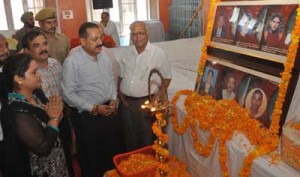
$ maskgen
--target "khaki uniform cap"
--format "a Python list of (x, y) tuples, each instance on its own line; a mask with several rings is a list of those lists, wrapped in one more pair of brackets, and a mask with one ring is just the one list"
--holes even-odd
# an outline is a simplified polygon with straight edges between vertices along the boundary
[(35, 19), (35, 20), (39, 21), (43, 21), (47, 19), (54, 18), (56, 18), (56, 12), (54, 8), (45, 8), (41, 10), (36, 14)]
[(23, 15), (21, 16), (21, 20), (24, 24), (25, 23), (33, 16), (33, 13), (31, 12), (27, 12), (23, 13)]

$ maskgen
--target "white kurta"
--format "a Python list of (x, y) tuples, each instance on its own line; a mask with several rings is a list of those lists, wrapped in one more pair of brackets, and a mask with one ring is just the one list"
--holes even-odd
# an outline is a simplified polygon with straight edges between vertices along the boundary
[(111, 36), (115, 42), (117, 48), (118, 47), (120, 46), (120, 42), (118, 32), (117, 27), (115, 23), (111, 21), (109, 21), (106, 25), (106, 27), (104, 29), (104, 33), (107, 35)]

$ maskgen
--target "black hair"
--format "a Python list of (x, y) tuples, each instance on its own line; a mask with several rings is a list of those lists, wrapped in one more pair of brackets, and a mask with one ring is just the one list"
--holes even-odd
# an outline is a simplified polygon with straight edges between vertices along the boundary
[(261, 90), (259, 89), (257, 89), (253, 92), (252, 97), (256, 94), (258, 94), (262, 97), (260, 98), (263, 98), (263, 94)]
[(46, 38), (42, 32), (37, 30), (33, 30), (28, 32), (23, 36), (22, 41), (22, 47), (28, 49), (29, 49), (30, 45), (29, 47), (29, 42), (33, 40), (38, 36), (43, 35), (45, 38), (46, 40)]
[(98, 28), (100, 27), (96, 24), (91, 22), (86, 22), (82, 24), (79, 29), (79, 37), (81, 38), (85, 38), (85, 40), (88, 36), (87, 29), (92, 28)]
[(11, 92), (18, 87), (14, 80), (14, 76), (18, 76), (23, 77), (25, 76), (25, 72), (28, 70), (30, 62), (33, 60), (31, 55), (23, 53), (19, 54), (13, 55), (6, 59), (4, 64), (3, 67), (3, 78), (4, 82), (5, 96), (7, 96), (7, 94)]
[(212, 78), (214, 75), (214, 73), (212, 69), (208, 69), (207, 74), (208, 75), (210, 73), (212, 73)]
[(284, 19), (281, 13), (274, 13), (269, 17), (266, 28), (265, 27), (265, 31), (270, 31), (271, 29), (271, 24), (270, 26), (271, 21), (272, 21), (276, 18), (280, 19), (279, 20), (279, 25), (277, 29), (275, 31), (280, 33), (281, 32), (283, 31), (284, 25)]
[(108, 12), (102, 12), (101, 16), (103, 14), (105, 14), (108, 18), (110, 16)]

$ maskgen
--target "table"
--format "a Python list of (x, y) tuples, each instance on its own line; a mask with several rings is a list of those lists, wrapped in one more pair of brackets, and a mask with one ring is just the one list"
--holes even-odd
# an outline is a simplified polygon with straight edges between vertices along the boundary
[[(206, 158), (200, 155), (194, 150), (193, 146), (193, 142), (192, 138), (190, 134), (191, 130), (189, 129), (182, 135), (177, 135), (172, 129), (172, 125), (173, 124), (169, 123), (166, 129), (167, 133), (169, 137), (168, 144), (169, 150), (171, 155), (175, 155), (178, 159), (187, 164), (188, 170), (193, 177), (222, 177), (219, 161), (218, 146), (218, 142), (216, 142), (210, 156)], [(233, 140), (227, 142), (227, 147), (228, 155), (227, 164), (229, 172), (230, 177), (239, 177), (239, 172), (242, 165), (244, 159), (247, 153), (247, 149), (253, 148), (250, 143), (244, 135), (238, 133), (231, 139)], [(267, 156), (265, 157), (260, 157), (254, 160), (251, 170), (251, 177), (300, 177), (300, 172), (289, 166), (281, 161), (276, 165), (270, 165), (270, 163)], [(181, 96), (176, 105), (178, 121), (181, 123), (184, 118), (186, 113), (183, 107), (185, 97)], [(201, 142), (206, 142), (210, 133), (198, 130), (198, 137)]]

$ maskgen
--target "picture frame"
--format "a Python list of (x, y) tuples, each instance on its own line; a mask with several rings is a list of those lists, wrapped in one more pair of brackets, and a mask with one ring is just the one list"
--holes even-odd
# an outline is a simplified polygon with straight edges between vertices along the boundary
[(211, 33), (211, 40), (210, 47), (218, 48), (247, 55), (256, 57), (260, 59), (274, 61), (272, 62), (284, 63), (286, 60), (287, 50), (290, 44), (291, 38), (291, 32), (293, 29), (295, 22), (296, 10), (299, 6), (299, 2), (295, 0), (292, 0), (288, 2), (284, 2), (277, 0), (272, 1), (254, 1), (241, 1), (238, 5), (233, 2), (221, 2), (217, 4), (214, 16), (214, 21)]
[(247, 109), (250, 116), (259, 120), (264, 126), (264, 127), (269, 128), (272, 120), (271, 115), (273, 111), (275, 103), (278, 93), (278, 85), (281, 80), (281, 78), (270, 75), (237, 65), (223, 61), (217, 58), (209, 57), (205, 65), (203, 77), (202, 78), (197, 89), (196, 89), (199, 94), (204, 95), (211, 95), (214, 99), (218, 100), (222, 99), (233, 100), (237, 101), (240, 105), (242, 107)]

